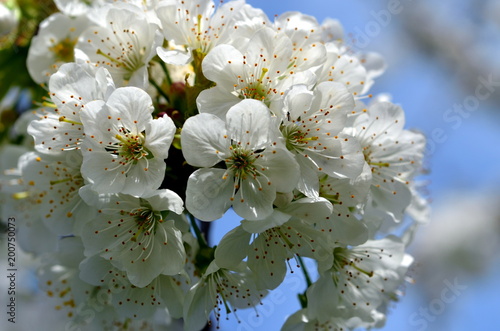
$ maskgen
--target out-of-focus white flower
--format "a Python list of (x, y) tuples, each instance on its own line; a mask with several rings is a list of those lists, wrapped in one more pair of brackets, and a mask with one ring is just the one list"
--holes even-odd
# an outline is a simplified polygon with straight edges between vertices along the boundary
[(29, 153), (23, 157), (20, 166), (21, 171), (24, 179), (28, 185), (36, 187), (40, 190), (37, 200), (40, 207), (40, 215), (45, 224), (50, 231), (57, 235), (67, 235), (78, 233), (84, 219), (92, 215), (95, 212), (83, 202), (78, 193), (79, 189), (84, 185), (84, 181), (80, 173), (80, 168), (82, 161), (82, 157), (80, 151), (72, 151), (58, 156), (40, 154), (35, 152)]
[(485, 6), (484, 7), (484, 11), (483, 15), (494, 23), (498, 26), (500, 26), (500, 4), (496, 1), (487, 1)]
[(6, 36), (16, 29), (19, 23), (19, 19), (15, 11), (8, 8), (5, 4), (1, 3), (0, 4), (0, 38)]
[[(29, 180), (25, 180), (22, 176), (22, 169), (32, 154), (24, 148), (3, 148), (2, 153), (3, 157), (12, 161), (16, 161), (17, 165), (13, 168), (3, 169), (0, 178), (1, 218), (7, 220), (12, 217), (16, 219), (16, 226), (18, 230), (17, 238), (17, 242), (23, 250), (37, 256), (46, 252), (51, 252), (55, 250), (57, 246), (57, 236), (49, 230), (41, 218), (42, 203), (46, 193), (43, 189), (31, 184)], [(11, 163), (8, 167), (12, 167)]]
[(498, 206), (498, 193), (492, 192), (477, 193), (469, 192), (465, 198), (460, 192), (444, 192), (446, 197), (436, 204), (431, 215), (432, 222), (422, 227), (415, 237), (415, 258), (421, 262), (416, 277), (418, 286), (422, 286), (427, 294), (434, 295), (437, 290), (441, 290), (443, 285), (443, 279), (452, 279), (459, 277), (461, 284), (471, 277), (475, 279), (493, 265), (493, 261), (498, 260), (497, 253), (500, 247), (500, 210)]
[[(96, 291), (103, 289), (107, 295), (103, 293), (96, 297), (83, 303), (89, 305), (92, 309), (92, 300), (106, 298), (112, 310), (106, 319), (108, 323), (113, 321), (114, 314), (117, 320), (125, 322), (130, 319), (140, 321), (143, 319), (149, 320), (145, 325), (150, 325), (154, 323), (152, 317), (159, 309), (165, 311), (167, 307), (170, 317), (178, 318), (182, 317), (182, 307), (184, 300), (184, 294), (176, 280), (170, 276), (160, 275), (154, 278), (147, 284), (141, 287), (138, 287), (130, 283), (126, 273), (113, 266), (108, 260), (97, 255), (93, 255), (84, 259), (79, 266), (80, 271), (79, 276), (82, 280), (89, 284), (93, 285)], [(102, 310), (102, 303), (100, 308), (97, 304), (96, 309)]]
[(340, 21), (336, 19), (329, 18), (325, 18), (325, 19), (321, 25), (321, 36), (322, 36), (321, 40), (326, 43), (333, 42), (337, 44), (342, 44), (344, 37), (344, 29)]
[[(412, 192), (409, 187), (412, 179), (419, 170), (422, 162), (425, 144), (425, 138), (422, 134), (409, 131), (403, 129), (405, 122), (403, 110), (399, 107), (389, 103), (381, 102), (370, 106), (367, 112), (357, 118), (354, 125), (357, 131), (356, 135), (361, 145), (366, 162), (371, 167), (372, 179), (370, 194), (372, 201), (366, 208), (377, 209), (389, 218), (397, 222), (401, 221), (405, 210), (410, 204), (412, 200)], [(365, 219), (370, 218), (370, 213), (366, 212)]]
[(309, 317), (323, 323), (328, 321), (336, 312), (339, 308), (346, 311), (348, 317), (357, 317), (368, 322), (372, 322), (371, 311), (381, 306), (404, 281), (404, 272), (402, 275), (399, 267), (403, 264), (404, 252), (405, 247), (397, 237), (388, 237), (381, 240), (371, 240), (362, 245), (351, 248), (343, 247), (336, 247), (333, 254), (333, 267), (326, 272), (320, 274), (318, 281), (308, 288), (307, 292)]
[(53, 0), (59, 10), (66, 15), (71, 16), (80, 16), (87, 13), (93, 6), (102, 6), (106, 0)]
[(387, 67), (384, 58), (380, 54), (373, 52), (367, 52), (365, 53), (356, 53), (355, 55), (359, 60), (364, 67), (366, 71), (367, 76), (366, 80), (362, 94), (366, 93), (373, 84), (374, 83), (374, 79), (378, 77), (384, 73)]
[(34, 81), (41, 84), (48, 82), (51, 75), (56, 72), (62, 64), (75, 61), (75, 46), (81, 33), (92, 23), (84, 16), (70, 17), (60, 13), (55, 13), (42, 22), (38, 34), (32, 40), (29, 50), (27, 61), (27, 67), (30, 74)]

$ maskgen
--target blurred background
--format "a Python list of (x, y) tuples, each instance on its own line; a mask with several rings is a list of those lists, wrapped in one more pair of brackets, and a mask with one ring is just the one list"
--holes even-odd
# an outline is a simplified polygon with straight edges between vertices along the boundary
[[(320, 23), (327, 17), (338, 19), (343, 25), (347, 43), (356, 51), (377, 51), (385, 57), (388, 67), (384, 75), (376, 80), (371, 92), (375, 95), (389, 92), (393, 102), (401, 105), (406, 112), (407, 128), (422, 131), (428, 138), (426, 168), (430, 171), (420, 179), (426, 184), (425, 190), (432, 207), (431, 222), (420, 228), (410, 249), (416, 260), (409, 274), (414, 283), (401, 290), (405, 293), (400, 302), (391, 307), (387, 323), (383, 330), (435, 331), (500, 330), (500, 257), (497, 253), (500, 249), (500, 1), (496, 0), (326, 0), (290, 0), (284, 1), (246, 0), (255, 7), (262, 8), (270, 17), (289, 11), (299, 11), (314, 16)], [(259, 319), (253, 310), (240, 312), (221, 324), (220, 330), (278, 330), (290, 313), (300, 307), (295, 293), (304, 291), (305, 285), (300, 274), (295, 273), (265, 299), (263, 306), (257, 308)], [(44, 307), (40, 295), (34, 303), (24, 302), (25, 308), (36, 307), (29, 321), (24, 321), (27, 330), (35, 327), (40, 320), (50, 323), (52, 307)], [(30, 298), (36, 291), (34, 274), (23, 273), (17, 284), (27, 284), (20, 294)], [(219, 241), (225, 230), (216, 226), (225, 222), (216, 222), (212, 242)], [(3, 281), (0, 290), (5, 293)]]

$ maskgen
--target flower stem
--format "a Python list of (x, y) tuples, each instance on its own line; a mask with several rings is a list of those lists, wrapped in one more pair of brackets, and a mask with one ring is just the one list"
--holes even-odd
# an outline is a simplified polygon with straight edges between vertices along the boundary
[(150, 79), (149, 82), (155, 87), (159, 94), (165, 98), (168, 104), (169, 102), (170, 104), (170, 98), (162, 89), (153, 79)]
[(310, 276), (308, 272), (305, 264), (301, 257), (302, 256), (296, 255), (303, 273), (304, 274), (307, 286), (306, 290), (302, 293), (298, 293), (298, 298), (302, 308), (307, 308), (307, 298), (306, 294), (307, 290), (312, 284), (312, 282)]
[(200, 245), (200, 248), (209, 247), (205, 237), (203, 235), (199, 228), (195, 218), (190, 214), (188, 212), (187, 217), (189, 218), (191, 226), (192, 227), (196, 237), (199, 245)]
[(172, 81), (170, 76), (168, 68), (166, 66), (165, 62), (161, 61), (158, 62), (162, 68), (163, 72), (165, 73), (165, 77), (167, 82), (167, 85), (170, 86), (172, 85)]
[(303, 261), (301, 257), (302, 256), (296, 255), (303, 273), (305, 277), (306, 283), (308, 287), (312, 285), (312, 282), (308, 272), (306, 266)]

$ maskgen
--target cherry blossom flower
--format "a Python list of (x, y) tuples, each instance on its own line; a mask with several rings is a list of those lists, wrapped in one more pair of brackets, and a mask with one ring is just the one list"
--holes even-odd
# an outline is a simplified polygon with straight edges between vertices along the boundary
[[(267, 107), (255, 100), (246, 100), (231, 108), (226, 115), (226, 123), (213, 114), (200, 114), (188, 119), (184, 125), (181, 137), (183, 152), (187, 162), (193, 166), (202, 167), (191, 175), (188, 181), (186, 207), (196, 217), (202, 220), (211, 221), (221, 217), (231, 205), (240, 216), (250, 220), (262, 218), (270, 215), (273, 210), (272, 204), (276, 196), (276, 192), (290, 192), (295, 188), (298, 178), (298, 166), (290, 153), (271, 140), (269, 133), (271, 118)], [(210, 168), (222, 161), (227, 169)]]
[(84, 136), (80, 115), (86, 104), (92, 101), (101, 100), (106, 100), (115, 88), (113, 81), (106, 69), (97, 69), (87, 64), (68, 63), (63, 65), (50, 79), (49, 83), (50, 99), (51, 103), (47, 102), (47, 106), (35, 112), (39, 120), (32, 121), (28, 128), (28, 133), (34, 137), (36, 150), (42, 153), (57, 154), (64, 151), (79, 149)]
[(175, 227), (173, 220), (168, 217), (169, 210), (179, 215), (183, 210), (182, 201), (180, 197), (170, 190), (160, 190), (138, 198), (121, 194), (117, 195), (105, 195), (93, 197), (96, 193), (87, 188), (80, 191), (81, 196), (90, 204), (98, 198), (99, 216), (85, 223), (82, 238), (86, 248), (85, 252), (87, 256), (98, 254), (110, 261), (115, 267), (126, 272), (128, 278), (133, 285), (140, 287), (147, 285), (160, 274), (173, 275), (180, 273), (184, 266), (185, 256), (181, 232)]
[(84, 158), (81, 170), (83, 176), (90, 181), (92, 188), (100, 193), (120, 193), (140, 195), (149, 190), (155, 189), (159, 187), (163, 179), (166, 166), (164, 160), (168, 155), (168, 150), (173, 139), (175, 128), (172, 120), (167, 116), (156, 119), (151, 118), (152, 102), (148, 94), (142, 90), (132, 87), (127, 87), (118, 89), (110, 95), (106, 103), (99, 101), (88, 104), (81, 119), (85, 129), (85, 139), (82, 143), (82, 150)]
[(356, 136), (360, 142), (366, 162), (371, 167), (372, 179), (370, 194), (372, 202), (369, 206), (380, 210), (391, 219), (399, 222), (402, 218), (405, 210), (412, 201), (412, 193), (409, 185), (412, 178), (420, 169), (424, 151), (425, 139), (422, 134), (402, 129), (405, 123), (404, 114), (400, 107), (386, 102), (380, 102), (369, 107), (368, 111), (357, 118), (354, 125), (357, 130)]
[(27, 60), (27, 67), (30, 74), (34, 81), (41, 84), (48, 82), (50, 77), (62, 64), (75, 61), (75, 51), (74, 49), (79, 37), (86, 28), (91, 25), (90, 21), (84, 16), (80, 16), (72, 18), (57, 12), (41, 23), (38, 35), (33, 38), (30, 47)]
[(286, 147), (294, 154), (297, 162), (301, 167), (301, 176), (298, 189), (308, 196), (318, 196), (319, 185), (317, 173), (319, 172), (342, 178), (354, 178), (360, 174), (363, 166), (363, 157), (356, 139), (343, 131), (347, 121), (347, 115), (354, 107), (354, 99), (340, 83), (325, 82), (320, 84), (311, 93), (304, 85), (297, 85), (291, 88), (285, 97), (284, 105), (280, 130), (284, 138)]
[(183, 1), (163, 1), (156, 11), (161, 23), (164, 36), (173, 45), (169, 48), (158, 47), (157, 52), (160, 58), (168, 64), (186, 65), (193, 60), (193, 51), (202, 58), (212, 50), (216, 45), (237, 42), (243, 43), (243, 40), (248, 40), (252, 34), (268, 22), (267, 16), (261, 10), (252, 7), (241, 0), (226, 2), (216, 9), (213, 1), (191, 0)]
[(148, 63), (155, 54), (155, 49), (162, 43), (162, 37), (156, 24), (145, 22), (146, 18), (139, 9), (132, 11), (133, 7), (111, 8), (106, 15), (106, 25), (91, 27), (83, 32), (76, 46), (78, 59), (104, 67), (110, 72), (117, 86), (133, 86), (144, 88), (148, 87)]

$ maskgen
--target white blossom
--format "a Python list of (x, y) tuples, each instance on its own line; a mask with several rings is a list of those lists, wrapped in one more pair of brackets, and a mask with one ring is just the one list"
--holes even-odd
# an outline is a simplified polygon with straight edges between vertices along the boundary
[(41, 23), (39, 32), (32, 40), (29, 50), (27, 61), (27, 67), (30, 74), (34, 81), (41, 84), (48, 82), (50, 77), (62, 64), (75, 61), (75, 46), (81, 33), (92, 23), (84, 16), (79, 16), (73, 18), (60, 13), (55, 13)]
[(179, 215), (183, 210), (182, 201), (180, 197), (170, 190), (160, 190), (138, 198), (121, 194), (117, 195), (107, 195), (92, 197), (96, 194), (87, 188), (79, 192), (88, 203), (98, 198), (99, 216), (87, 222), (82, 233), (82, 239), (85, 245), (85, 254), (89, 256), (98, 254), (110, 261), (115, 267), (126, 272), (128, 278), (133, 285), (140, 287), (144, 287), (160, 274), (175, 275), (182, 271), (185, 261), (185, 253), (182, 240), (182, 234), (175, 226), (174, 221), (167, 215), (171, 211)]
[(371, 321), (371, 311), (386, 303), (390, 296), (404, 282), (404, 275), (409, 265), (405, 265), (404, 273), (400, 268), (404, 261), (404, 246), (397, 237), (389, 237), (379, 240), (371, 240), (362, 245), (351, 248), (338, 247), (334, 249), (333, 260), (333, 267), (326, 272), (320, 274), (318, 281), (308, 288), (307, 292), (309, 316), (323, 324), (336, 314), (336, 309), (343, 308), (349, 317), (358, 317), (362, 320)]
[(210, 314), (213, 310), (218, 327), (222, 310), (221, 306), (224, 306), (226, 315), (239, 309), (254, 306), (267, 294), (267, 291), (261, 291), (257, 290), (252, 280), (248, 275), (248, 271), (243, 263), (237, 268), (237, 272), (231, 271), (221, 268), (213, 261), (208, 267), (202, 279), (195, 284), (188, 292), (185, 299), (184, 316), (185, 323), (184, 328), (187, 331), (196, 331), (202, 329), (209, 319)]
[(57, 235), (69, 235), (79, 231), (85, 218), (93, 215), (93, 210), (87, 206), (80, 197), (78, 193), (79, 189), (85, 184), (80, 172), (80, 168), (82, 161), (82, 157), (80, 151), (72, 151), (59, 156), (45, 155), (32, 152), (23, 157), (20, 167), (23, 177), (27, 184), (35, 187), (40, 191), (37, 201), (40, 206), (39, 211), (41, 217), (50, 231)]
[[(215, 115), (203, 113), (188, 119), (184, 125), (181, 137), (183, 152), (187, 162), (193, 166), (202, 167), (191, 175), (188, 181), (186, 207), (196, 217), (202, 220), (211, 221), (221, 217), (231, 205), (240, 216), (250, 220), (262, 218), (270, 215), (273, 210), (272, 204), (276, 196), (276, 192), (290, 192), (295, 188), (298, 178), (298, 166), (290, 153), (271, 140), (269, 133), (271, 118), (267, 107), (255, 100), (246, 100), (231, 108), (226, 115), (226, 123)], [(210, 168), (220, 162), (224, 162), (226, 169)]]
[(140, 195), (149, 190), (153, 190), (159, 187), (163, 179), (166, 166), (164, 162), (168, 155), (168, 150), (172, 141), (175, 130), (175, 126), (170, 118), (166, 116), (154, 120), (151, 115), (153, 108), (151, 99), (147, 93), (140, 89), (133, 87), (125, 87), (118, 89), (110, 95), (106, 103), (99, 101), (88, 104), (81, 119), (84, 126), (85, 138), (81, 145), (84, 158), (81, 170), (83, 176), (90, 181), (92, 188), (100, 193), (120, 193)]
[(284, 33), (280, 33), (268, 27), (259, 30), (255, 33), (245, 46), (237, 48), (231, 45), (224, 44), (216, 47), (206, 56), (203, 62), (203, 74), (210, 80), (216, 83), (216, 86), (201, 92), (197, 100), (199, 111), (215, 114), (222, 118), (230, 107), (245, 99), (253, 99), (261, 101), (277, 113), (281, 112), (281, 99), (288, 88), (294, 84), (302, 84), (310, 85), (314, 83), (314, 75), (310, 72), (305, 72), (307, 68), (305, 61), (296, 67), (289, 68), (294, 56), (294, 47), (291, 39)]
[(356, 136), (360, 142), (366, 162), (371, 167), (372, 175), (372, 180), (370, 192), (371, 202), (368, 207), (380, 210), (384, 214), (395, 221), (401, 221), (404, 211), (412, 201), (412, 194), (409, 184), (421, 166), (426, 138), (422, 134), (402, 129), (405, 123), (404, 114), (400, 107), (386, 102), (380, 102), (369, 107), (368, 111), (357, 118), (354, 124), (357, 131)]
[(154, 314), (159, 310), (163, 310), (167, 308), (170, 315), (176, 318), (180, 318), (183, 314), (181, 308), (183, 304), (184, 294), (176, 281), (171, 276), (160, 275), (154, 278), (146, 285), (142, 287), (138, 287), (130, 283), (126, 273), (114, 267), (109, 261), (97, 255), (93, 255), (84, 259), (79, 266), (80, 271), (79, 277), (87, 283), (102, 289), (107, 293), (100, 296), (106, 298), (111, 306), (116, 312), (117, 320), (138, 320), (145, 319), (151, 321)]
[(355, 178), (360, 174), (363, 166), (363, 157), (356, 139), (343, 131), (347, 121), (347, 115), (354, 107), (354, 99), (340, 83), (325, 82), (320, 84), (311, 92), (304, 86), (299, 85), (291, 88), (285, 98), (280, 130), (284, 138), (286, 147), (295, 155), (295, 159), (302, 169), (298, 189), (308, 196), (317, 196), (319, 188), (317, 173), (325, 173), (331, 176), (343, 178)]
[(119, 8), (110, 8), (106, 15), (106, 22), (104, 26), (93, 26), (83, 32), (76, 46), (78, 59), (106, 68), (111, 74), (117, 86), (133, 86), (144, 88), (148, 87), (148, 63), (155, 54), (156, 47), (162, 43), (162, 37), (156, 24), (145, 22), (146, 18), (136, 6)]
[(68, 63), (61, 66), (59, 70), (51, 76), (49, 83), (50, 99), (51, 103), (35, 112), (39, 119), (32, 121), (28, 128), (28, 133), (34, 137), (36, 150), (42, 153), (55, 154), (68, 150), (79, 149), (84, 136), (83, 124), (81, 122), (81, 113), (89, 102), (99, 100), (106, 100), (115, 88), (113, 81), (106, 69), (97, 69), (87, 64)]
[(216, 9), (213, 1), (196, 0), (174, 1), (176, 0), (162, 1), (156, 12), (161, 22), (164, 36), (173, 46), (166, 48), (158, 47), (157, 52), (160, 58), (168, 64), (186, 65), (193, 60), (193, 50), (202, 56), (210, 52), (212, 48), (219, 44), (227, 44), (233, 42), (242, 43), (250, 38), (252, 34), (268, 22), (267, 16), (259, 9), (255, 9), (241, 0), (226, 2)]

